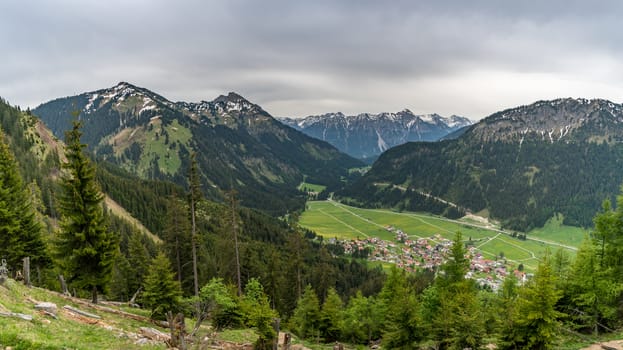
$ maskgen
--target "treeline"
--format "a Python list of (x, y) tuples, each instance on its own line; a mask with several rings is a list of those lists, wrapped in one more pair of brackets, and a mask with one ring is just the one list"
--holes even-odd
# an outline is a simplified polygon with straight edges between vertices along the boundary
[[(375, 208), (392, 208), (399, 211), (429, 212), (430, 213), (447, 217), (451, 219), (457, 219), (465, 215), (465, 209), (450, 205), (430, 196), (423, 195), (411, 187), (403, 189), (390, 185), (382, 185), (359, 182), (358, 183), (343, 190), (338, 192), (335, 197), (345, 204), (358, 207)], [(368, 196), (363, 197), (356, 195), (358, 193), (368, 193)]]

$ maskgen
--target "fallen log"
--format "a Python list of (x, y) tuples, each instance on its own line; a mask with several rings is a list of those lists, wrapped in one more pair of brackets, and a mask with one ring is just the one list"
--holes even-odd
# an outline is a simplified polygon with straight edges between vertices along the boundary
[(600, 345), (602, 349), (607, 350), (617, 350), (617, 348), (602, 344)]
[(147, 327), (140, 327), (140, 334), (145, 337), (151, 340), (162, 341), (166, 342), (170, 340), (170, 335), (162, 332), (153, 328)]
[(0, 316), (3, 317), (10, 317), (17, 318), (28, 321), (32, 321), (33, 320), (33, 316), (19, 313), (9, 312), (0, 312)]
[(130, 313), (120, 310), (113, 309), (109, 307), (99, 305), (77, 298), (61, 294), (57, 292), (56, 295), (82, 306), (94, 309), (98, 311), (115, 314), (123, 317), (135, 320), (153, 324), (159, 327), (165, 328), (169, 327), (168, 323), (164, 321), (159, 321), (153, 320), (147, 317)]
[(101, 319), (101, 317), (97, 315), (86, 312), (70, 306), (69, 305), (65, 305), (63, 308), (70, 311), (78, 314), (84, 316), (91, 318), (97, 319)]

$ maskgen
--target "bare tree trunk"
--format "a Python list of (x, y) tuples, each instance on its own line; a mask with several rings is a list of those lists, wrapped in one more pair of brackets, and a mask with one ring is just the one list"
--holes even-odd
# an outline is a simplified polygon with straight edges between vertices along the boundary
[(97, 287), (95, 286), (93, 286), (92, 293), (92, 302), (93, 304), (97, 304), (98, 300), (98, 294)]
[(135, 305), (135, 301), (137, 297), (142, 290), (142, 286), (140, 287), (139, 287), (130, 300), (128, 304), (131, 306), (133, 306)]
[(181, 286), (182, 282), (182, 277), (181, 262), (179, 244), (179, 238), (176, 234), (175, 242), (176, 256), (176, 260), (178, 276), (178, 280)]
[(25, 257), (24, 259), (23, 257), (23, 270), (24, 284), (29, 287), (31, 287), (30, 274), (30, 259), (29, 257)]
[(236, 212), (237, 204), (235, 196), (235, 192), (232, 188), (230, 194), (231, 207), (232, 233), (233, 233), (235, 249), (236, 269), (237, 284), (238, 290), (238, 296), (242, 296), (241, 275), (241, 271), (239, 254), (238, 237), (237, 239), (238, 233), (238, 222)]
[(196, 205), (201, 195), (200, 192), (201, 190), (197, 172), (196, 153), (191, 153), (191, 165), (189, 175), (189, 190), (191, 217), (191, 236), (193, 268), (194, 294), (197, 300), (195, 304), (197, 318), (201, 317), (201, 310), (199, 298), (199, 288), (197, 263), (197, 244), (196, 219)]
[(60, 280), (62, 294), (66, 295), (70, 295), (69, 291), (68, 290), (67, 285), (64, 279), (63, 275), (59, 275), (59, 282)]
[(191, 198), (191, 218), (192, 222), (191, 235), (192, 250), (193, 268), (194, 290), (195, 296), (199, 296), (198, 275), (197, 265), (196, 236), (196, 224), (195, 205), (194, 198)]

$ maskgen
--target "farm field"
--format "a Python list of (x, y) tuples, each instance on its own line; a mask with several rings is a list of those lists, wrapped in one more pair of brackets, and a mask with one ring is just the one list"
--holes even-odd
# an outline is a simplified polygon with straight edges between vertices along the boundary
[(575, 249), (582, 240), (584, 233), (581, 229), (561, 225), (560, 220), (553, 219), (543, 228), (534, 231), (534, 240), (531, 232), (528, 236), (528, 240), (521, 240), (511, 237), (509, 232), (505, 232), (490, 226), (486, 227), (471, 221), (467, 222), (453, 220), (424, 213), (399, 212), (383, 209), (363, 209), (349, 206), (329, 200), (330, 201), (308, 201), (306, 211), (301, 215), (300, 225), (326, 238), (349, 239), (361, 239), (375, 237), (389, 241), (395, 241), (395, 233), (389, 232), (386, 228), (390, 226), (402, 230), (410, 239), (429, 238), (437, 234), (446, 239), (452, 239), (457, 231), (461, 231), (464, 239), (473, 241), (475, 246), (487, 257), (492, 258), (502, 253), (508, 260), (518, 263), (522, 263), (529, 268), (535, 268), (537, 261), (548, 249), (553, 253), (561, 247), (571, 254), (575, 255)]

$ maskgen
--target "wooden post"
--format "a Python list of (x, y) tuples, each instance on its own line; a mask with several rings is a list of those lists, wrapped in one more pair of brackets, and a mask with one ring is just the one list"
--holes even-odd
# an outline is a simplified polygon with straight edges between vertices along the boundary
[(0, 285), (1, 285), (6, 281), (8, 277), (8, 273), (7, 264), (5, 259), (2, 259), (0, 263)]
[(30, 259), (29, 257), (25, 257), (24, 259), (23, 257), (23, 271), (24, 285), (31, 287), (30, 274)]
[(284, 340), (282, 349), (285, 350), (290, 350), (291, 340), (291, 334), (289, 333), (284, 333)]
[(66, 295), (70, 295), (65, 281), (63, 275), (59, 275), (59, 279), (60, 281), (62, 294)]
[(273, 327), (276, 333), (276, 336), (273, 342), (273, 350), (278, 350), (279, 337), (280, 327), (280, 318), (274, 318), (273, 321)]

